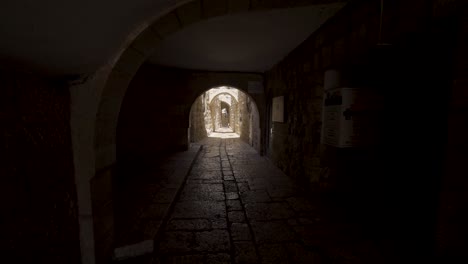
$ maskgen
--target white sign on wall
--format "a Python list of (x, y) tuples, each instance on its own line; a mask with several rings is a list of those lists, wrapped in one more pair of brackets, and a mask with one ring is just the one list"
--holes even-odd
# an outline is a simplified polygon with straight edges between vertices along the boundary
[(382, 105), (381, 98), (371, 91), (357, 88), (339, 88), (326, 91), (323, 110), (322, 143), (338, 147), (351, 147), (369, 144), (376, 135), (376, 116), (378, 119), (378, 112)]
[(278, 96), (280, 97), (275, 97), (273, 98), (272, 107), (272, 121), (275, 122), (284, 122), (284, 96)]

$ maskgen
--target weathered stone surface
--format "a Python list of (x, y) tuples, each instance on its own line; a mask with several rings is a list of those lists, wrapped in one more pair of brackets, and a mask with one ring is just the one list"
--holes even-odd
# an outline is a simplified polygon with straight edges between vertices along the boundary
[(226, 218), (222, 217), (218, 217), (220, 218), (214, 218), (210, 219), (210, 220), (212, 224), (212, 228), (217, 229), (227, 229), (227, 222)]
[(168, 224), (167, 229), (170, 230), (206, 230), (211, 229), (211, 222), (207, 219), (172, 219)]
[(228, 211), (232, 211), (243, 210), (242, 204), (241, 204), (239, 200), (227, 200), (226, 203), (227, 209)]
[(152, 204), (148, 207), (146, 209), (143, 213), (142, 216), (144, 218), (159, 219), (163, 219), (163, 218), (166, 214), (169, 208), (169, 204), (167, 203), (165, 204)]
[(237, 183), (240, 194), (241, 193), (245, 192), (250, 191), (250, 189), (248, 185), (248, 183), (243, 182), (239, 182), (239, 179), (236, 178)]
[(175, 197), (177, 190), (176, 188), (161, 188), (154, 194), (153, 201), (155, 203), (169, 203), (173, 201)]
[(175, 218), (218, 218), (226, 215), (226, 210), (224, 202), (202, 201), (185, 201), (183, 202), (178, 202), (175, 206), (174, 211), (172, 215)]
[(232, 176), (224, 176), (223, 179), (225, 181), (233, 181), (236, 179)]
[(288, 253), (292, 262), (295, 263), (304, 263), (302, 264), (311, 263), (322, 263), (321, 261), (321, 257), (318, 252), (314, 251), (307, 250), (303, 245), (296, 243), (290, 243), (285, 245), (286, 250)]
[(233, 172), (230, 170), (223, 170), (223, 175), (226, 176), (233, 176)]
[(292, 197), (287, 199), (286, 200), (293, 210), (297, 212), (309, 212), (313, 210), (314, 208), (310, 202), (307, 199), (303, 198), (296, 197)]
[(236, 263), (258, 263), (258, 257), (255, 251), (255, 246), (253, 242), (234, 242), (235, 262)]
[(246, 191), (241, 193), (241, 198), (244, 204), (254, 203), (261, 202), (267, 202), (271, 201), (271, 200), (268, 194), (265, 190), (254, 190), (250, 191)]
[(229, 212), (228, 213), (228, 220), (231, 222), (236, 223), (240, 223), (245, 222), (245, 216), (243, 211), (231, 211)]
[(184, 188), (181, 195), (180, 200), (183, 201), (223, 201), (225, 198), (222, 185), (220, 184), (187, 184)]
[(280, 221), (276, 221), (274, 222), (252, 222), (251, 224), (252, 228), (256, 242), (260, 244), (263, 243), (281, 242), (292, 241), (296, 239), (295, 233), (287, 223)]
[(200, 169), (193, 169), (191, 175), (190, 174), (190, 179), (212, 180), (222, 180), (222, 175), (220, 171), (218, 170), (212, 170), (212, 171)]
[[(2, 241), (4, 257), (18, 263), (30, 263), (40, 261), (51, 263), (80, 263), (79, 215), (78, 209), (91, 212), (90, 205), (78, 205), (74, 168), (74, 155), (72, 151), (72, 135), (70, 125), (70, 91), (59, 84), (29, 73), (12, 71), (14, 67), (4, 64), (0, 71), (0, 157), (0, 182), (2, 217)], [(107, 231), (112, 221), (107, 223), (101, 222), (103, 229)], [(29, 254), (25, 254), (25, 250), (33, 250)], [(107, 194), (106, 188), (102, 188), (103, 193)], [(100, 202), (98, 209), (104, 208)], [(101, 201), (110, 199), (102, 197)]]
[(178, 231), (176, 232), (165, 232), (163, 237), (160, 242), (158, 248), (159, 252), (167, 254), (168, 253), (183, 253), (191, 251), (195, 242), (195, 237), (193, 233), (189, 232)]
[(195, 250), (200, 251), (229, 251), (230, 247), (229, 233), (225, 230), (211, 230), (213, 231), (208, 231), (196, 232), (195, 235), (196, 239), (196, 243)]
[(224, 188), (225, 192), (229, 193), (233, 193), (237, 192), (237, 186), (235, 182), (236, 181), (224, 181)]
[(150, 264), (164, 264), (168, 263), (187, 264), (193, 264), (191, 263), (198, 264), (204, 264), (205, 262), (205, 256), (202, 254), (197, 254), (195, 255), (186, 255), (176, 256), (178, 255), (172, 256), (162, 256), (154, 263), (147, 263)]
[(234, 200), (239, 199), (239, 194), (236, 192), (227, 192), (226, 195), (226, 199), (230, 200)]
[(231, 264), (231, 256), (228, 254), (208, 254), (206, 257), (206, 263), (209, 264)]
[(290, 263), (288, 260), (288, 253), (282, 244), (267, 244), (263, 245), (260, 245), (258, 250), (263, 263)]
[(287, 219), (293, 217), (294, 213), (289, 207), (286, 203), (280, 203), (277, 202), (273, 203), (254, 203), (246, 204), (245, 207), (248, 218), (259, 221), (265, 221), (279, 219)]
[(248, 241), (252, 240), (252, 239), (249, 227), (247, 224), (241, 223), (232, 223), (230, 227), (231, 235), (233, 240), (236, 241)]

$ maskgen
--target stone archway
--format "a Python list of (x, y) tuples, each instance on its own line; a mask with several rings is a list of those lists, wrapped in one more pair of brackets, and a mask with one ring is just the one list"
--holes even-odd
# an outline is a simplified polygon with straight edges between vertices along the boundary
[[(218, 96), (227, 95), (232, 97), (230, 107), (229, 120), (231, 121), (230, 128), (236, 134), (245, 142), (251, 146), (259, 153), (261, 153), (263, 144), (262, 129), (264, 129), (260, 121), (264, 119), (264, 115), (260, 115), (259, 108), (264, 109), (265, 105), (257, 105), (257, 100), (253, 99), (252, 95), (234, 87), (230, 87), (231, 92), (221, 91), (216, 91), (216, 89), (210, 89), (202, 92), (192, 103), (189, 115), (189, 133), (190, 142), (194, 143), (203, 139), (216, 130), (214, 123), (212, 111), (210, 106)], [(229, 101), (226, 105), (229, 106)]]
[[(178, 2), (137, 27), (122, 44), (120, 49), (110, 58), (108, 62), (92, 75), (70, 84), (71, 102), (71, 121), (72, 139), (79, 210), (80, 234), (82, 263), (96, 263), (95, 251), (98, 255), (109, 252), (112, 245), (112, 218), (110, 209), (112, 204), (112, 178), (116, 157), (116, 128), (121, 105), (128, 86), (130, 82), (139, 68), (152, 52), (154, 47), (163, 39), (173, 33), (189, 25), (205, 19), (223, 15), (267, 9), (304, 6), (309, 5), (345, 2), (341, 0), (294, 0), (286, 1), (266, 0), (262, 1), (252, 0), (191, 0)], [(260, 118), (262, 124), (262, 114)]]

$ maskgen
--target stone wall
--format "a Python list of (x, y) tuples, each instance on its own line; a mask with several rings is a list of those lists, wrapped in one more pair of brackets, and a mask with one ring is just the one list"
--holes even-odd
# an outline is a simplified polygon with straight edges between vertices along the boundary
[(243, 93), (239, 93), (238, 109), (240, 118), (239, 119), (239, 132), (241, 139), (256, 149), (260, 154), (260, 139), (261, 135), (259, 114), (257, 108), (255, 104), (247, 94)]
[[(455, 58), (452, 64), (446, 64), (447, 70), (453, 72), (449, 81), (450, 91), (449, 97), (447, 143), (445, 153), (444, 177), (440, 182), (440, 191), (437, 223), (437, 251), (441, 259), (447, 263), (468, 262), (465, 252), (468, 247), (468, 228), (466, 224), (468, 220), (468, 179), (468, 169), (466, 165), (468, 144), (468, 54), (467, 48), (468, 44), (468, 10), (466, 1), (456, 1), (439, 0), (434, 2), (434, 13), (437, 18), (446, 23), (445, 28), (450, 28), (454, 30), (454, 39), (456, 44), (452, 47)], [(451, 40), (447, 36), (446, 41)]]
[(247, 97), (244, 93), (240, 93), (238, 97), (239, 98), (239, 102), (240, 110), (239, 108), (241, 118), (239, 123), (240, 129), (239, 133), (242, 140), (246, 142), (249, 142), (250, 127), (249, 124), (249, 115), (247, 103)]
[(0, 69), (0, 133), (1, 137), (0, 158), (0, 200), (2, 209), (0, 215), (0, 246), (2, 250), (2, 259), (7, 262), (12, 261), (16, 263), (80, 263), (80, 248), (77, 201), (73, 169), (73, 161), (70, 131), (70, 103), (69, 94), (65, 83), (48, 80), (32, 74)]
[(221, 126), (221, 103), (222, 101), (218, 98), (220, 97), (215, 97), (211, 102), (209, 105), (210, 109), (213, 126), (213, 131), (218, 131)]
[[(208, 108), (206, 102), (205, 94), (203, 94), (197, 98), (193, 105), (191, 109), (190, 116), (190, 142), (197, 142), (207, 137), (208, 135), (207, 130), (207, 126), (211, 131), (211, 126), (206, 125), (205, 119), (208, 115), (207, 114)], [(208, 120), (208, 124), (211, 123), (211, 119)]]
[[(439, 196), (439, 182), (447, 180), (447, 173), (443, 172), (444, 151), (447, 140), (447, 108), (453, 58), (462, 55), (464, 51), (458, 50), (460, 55), (451, 54), (455, 40), (451, 37), (456, 29), (450, 19), (438, 19), (433, 17), (431, 1), (387, 1), (382, 26), (383, 32), (379, 33), (380, 12), (379, 1), (363, 0), (350, 4), (292, 52), (281, 62), (265, 74), (266, 90), (269, 108), (273, 97), (285, 95), (285, 123), (271, 122), (268, 155), (276, 165), (304, 186), (308, 186), (324, 201), (347, 208), (354, 219), (361, 221), (366, 230), (373, 236), (396, 241), (398, 236), (403, 242), (393, 244), (402, 255), (407, 255), (411, 259), (428, 252), (432, 252), (439, 241), (435, 234), (437, 225), (435, 217)], [(384, 110), (377, 113), (380, 117), (372, 129), (379, 131), (381, 140), (366, 148), (341, 149), (321, 144), (322, 104), (324, 85), (324, 72), (329, 69), (338, 69), (343, 75), (341, 86), (367, 89), (384, 97)], [(458, 78), (454, 86), (457, 92), (466, 90), (466, 84)], [(461, 241), (459, 235), (456, 243), (453, 232), (446, 245), (452, 245)], [(462, 123), (460, 115), (452, 114), (453, 125)], [(453, 202), (457, 192), (451, 190), (445, 197)], [(464, 207), (459, 204), (450, 217), (455, 217)], [(452, 162), (463, 156), (452, 151)], [(391, 43), (391, 46), (378, 46), (380, 36), (380, 42)], [(390, 226), (385, 231), (379, 226)], [(397, 215), (405, 215), (405, 219), (398, 218)]]

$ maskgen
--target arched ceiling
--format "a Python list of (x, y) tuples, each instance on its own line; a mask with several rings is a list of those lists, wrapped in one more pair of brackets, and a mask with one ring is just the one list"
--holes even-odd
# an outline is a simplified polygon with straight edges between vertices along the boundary
[[(0, 6), (0, 64), (12, 62), (54, 75), (67, 74), (90, 73), (105, 63), (112, 54), (119, 50), (120, 46), (136, 27), (156, 16), (174, 8), (181, 0), (86, 0), (74, 1), (52, 0), (4, 0)], [(259, 12), (213, 19), (196, 24), (164, 41), (151, 61), (159, 64), (191, 68), (222, 70), (262, 71), (287, 53), (337, 10), (343, 4), (335, 4), (322, 9), (315, 7)]]
[(0, 6), (0, 61), (13, 61), (32, 66), (36, 69), (53, 74), (63, 74), (86, 73), (92, 72), (105, 63), (108, 58), (119, 49), (119, 46), (134, 29), (143, 22), (176, 4), (177, 0), (35, 0), (2, 0)]
[(327, 20), (343, 7), (343, 2), (334, 4), (318, 5), (303, 7), (243, 13), (219, 17), (199, 22), (181, 30), (163, 40), (150, 60), (153, 64), (190, 69), (217, 71), (264, 72), (273, 66), (301, 43)]

